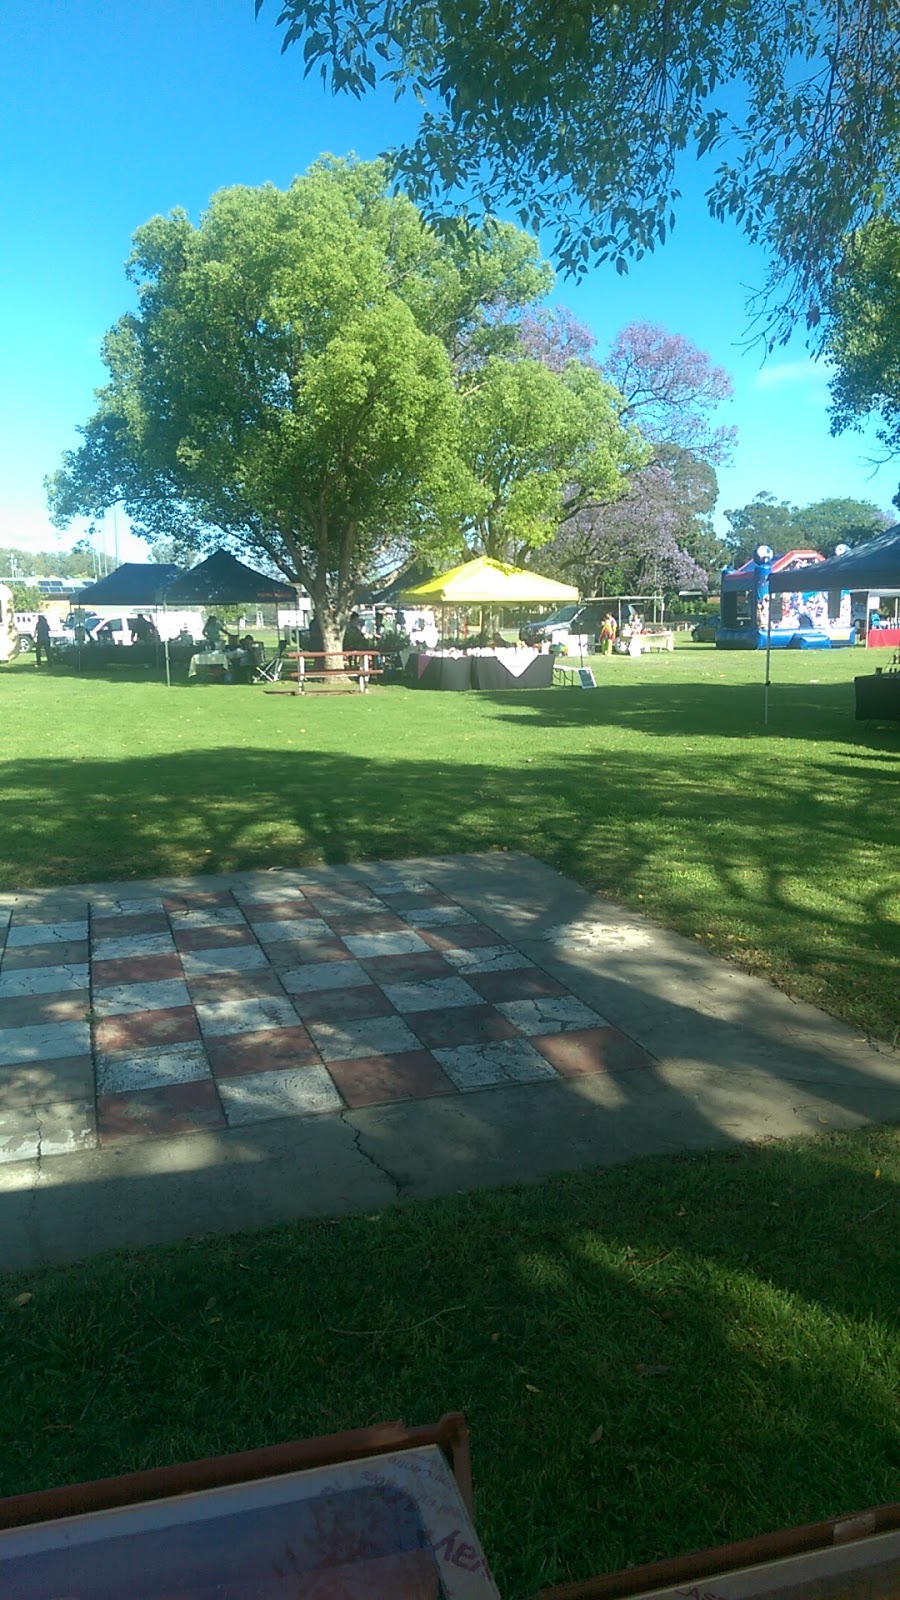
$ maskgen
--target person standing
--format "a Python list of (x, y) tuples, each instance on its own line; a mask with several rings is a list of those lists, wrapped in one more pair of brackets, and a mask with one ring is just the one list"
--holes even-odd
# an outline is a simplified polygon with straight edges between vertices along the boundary
[(214, 614), (208, 617), (204, 625), (203, 634), (210, 649), (214, 651), (218, 650), (222, 636), (222, 625)]
[(607, 655), (612, 653), (617, 631), (617, 625), (616, 618), (609, 612), (602, 622), (600, 630), (601, 653)]
[(51, 648), (49, 623), (45, 614), (41, 613), (38, 617), (35, 628), (35, 649), (36, 665), (40, 667), (42, 660), (42, 654), (46, 659), (47, 666), (51, 665)]

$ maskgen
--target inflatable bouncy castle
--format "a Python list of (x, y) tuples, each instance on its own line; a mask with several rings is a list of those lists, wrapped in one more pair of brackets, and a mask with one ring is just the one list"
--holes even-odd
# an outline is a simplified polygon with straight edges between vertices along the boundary
[[(771, 605), (771, 648), (831, 649), (856, 643), (850, 591), (824, 591), (815, 587), (815, 567), (826, 558), (815, 550), (794, 550), (776, 559), (769, 546), (760, 545), (751, 559), (738, 569), (726, 568), (721, 577), (720, 618), (716, 634), (717, 649), (766, 649), (769, 636), (769, 609)], [(769, 574), (797, 570), (797, 586), (789, 592), (769, 594)], [(847, 546), (838, 546), (834, 554), (843, 554)]]

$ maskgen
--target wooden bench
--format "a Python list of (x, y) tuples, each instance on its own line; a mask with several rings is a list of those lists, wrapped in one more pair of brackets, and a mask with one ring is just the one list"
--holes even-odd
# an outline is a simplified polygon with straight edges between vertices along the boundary
[[(355, 692), (348, 686), (347, 690), (325, 688), (326, 681), (335, 678), (353, 678), (357, 680), (358, 693), (367, 693), (370, 678), (384, 675), (384, 667), (373, 667), (370, 661), (379, 654), (376, 650), (365, 650), (358, 647), (350, 650), (314, 651), (309, 650), (289, 651), (284, 654), (284, 661), (295, 663), (294, 685), (275, 688), (265, 688), (264, 693), (310, 694), (309, 681), (323, 684), (320, 692)], [(339, 657), (343, 663), (339, 666), (327, 666), (323, 663)], [(310, 668), (308, 662), (314, 663)]]

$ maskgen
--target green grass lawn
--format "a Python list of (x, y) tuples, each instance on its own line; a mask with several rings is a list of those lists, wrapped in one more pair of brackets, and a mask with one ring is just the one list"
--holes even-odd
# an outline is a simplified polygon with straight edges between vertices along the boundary
[[(896, 1134), (869, 1133), (605, 1170), (512, 1190), (395, 1207), (376, 1216), (294, 1226), (17, 1276), (0, 1283), (0, 1495), (399, 1417), (418, 1424), (459, 1406), (473, 1425), (478, 1527), (505, 1595), (896, 1498), (900, 1462)], [(293, 699), (259, 691), (68, 677), (20, 663), (0, 673), (3, 740), (2, 885), (12, 887), (464, 850), (527, 849), (604, 894), (643, 910), (867, 1030), (890, 1038), (898, 1026), (900, 730), (856, 725), (851, 683), (862, 653), (779, 656), (769, 731), (762, 730), (762, 659), (688, 646), (671, 656), (597, 661), (598, 690), (456, 697), (389, 688), (367, 696)]]
[(852, 676), (872, 666), (861, 651), (777, 655), (769, 731), (762, 729), (762, 656), (688, 645), (669, 656), (597, 659), (598, 688), (498, 695), (442, 695), (386, 686), (367, 696), (278, 697), (256, 688), (190, 686), (40, 672), (28, 661), (0, 671), (0, 715), (4, 753), (2, 887), (10, 887), (510, 847), (531, 851), (604, 895), (639, 908), (866, 1031), (891, 1039), (900, 1024), (900, 876), (898, 872), (900, 729), (854, 722)]
[(900, 1162), (896, 1135), (870, 1132), (731, 1154), (649, 1161), (518, 1189), (395, 1207), (379, 1214), (97, 1260), (0, 1282), (0, 1495), (392, 1419), (420, 1424), (458, 1406), (472, 1424), (477, 1525), (506, 1600), (530, 1595), (537, 1587), (895, 1499), (900, 1475), (900, 1418), (896, 1196)]

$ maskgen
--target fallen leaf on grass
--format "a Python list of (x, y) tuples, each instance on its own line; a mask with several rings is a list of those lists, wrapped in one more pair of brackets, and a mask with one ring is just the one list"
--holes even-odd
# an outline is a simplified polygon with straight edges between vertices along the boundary
[(33, 1294), (30, 1292), (23, 1292), (14, 1298), (11, 1303), (17, 1307), (23, 1307), (33, 1299)]
[(527, 1382), (525, 1385), (526, 1390), (531, 1393), (538, 1394), (543, 1392), (537, 1387)]
[(644, 1377), (653, 1377), (669, 1375), (672, 1372), (670, 1366), (663, 1364), (648, 1364), (640, 1363), (636, 1365), (635, 1370), (638, 1375)]
[(594, 1431), (588, 1440), (588, 1445), (594, 1445), (600, 1442), (604, 1435), (604, 1430), (603, 1425), (599, 1425)]

